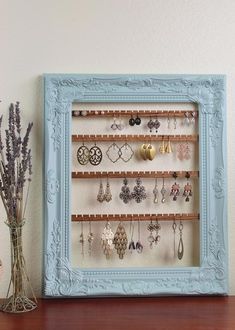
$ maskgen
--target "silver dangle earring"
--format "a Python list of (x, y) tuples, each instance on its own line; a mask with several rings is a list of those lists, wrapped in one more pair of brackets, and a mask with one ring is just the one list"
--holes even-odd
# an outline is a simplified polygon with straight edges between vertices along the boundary
[(81, 231), (79, 239), (79, 243), (81, 244), (81, 254), (83, 258), (84, 256), (84, 242), (85, 242), (84, 238), (83, 225), (83, 221), (81, 221)]
[(122, 154), (121, 150), (120, 149), (116, 143), (114, 141), (108, 148), (106, 152), (106, 154), (109, 160), (113, 163), (115, 163), (121, 158)]
[(187, 171), (185, 176), (187, 180), (186, 186), (185, 184), (184, 189), (183, 196), (186, 197), (185, 200), (187, 202), (189, 202), (190, 199), (188, 198), (192, 196), (192, 186), (189, 182), (190, 177), (190, 173), (188, 172)]
[(194, 110), (191, 114), (192, 118), (191, 119), (191, 124), (195, 124), (196, 120), (196, 116), (197, 114)]
[(97, 201), (99, 201), (101, 203), (104, 201), (105, 197), (103, 185), (102, 180), (101, 178), (100, 181), (99, 190), (97, 196)]
[(168, 112), (167, 121), (167, 128), (170, 129), (170, 119), (169, 114)]
[(151, 250), (153, 247), (153, 243), (155, 242), (155, 238), (154, 237), (153, 232), (155, 229), (155, 227), (152, 221), (151, 219), (151, 221), (147, 228), (150, 233), (147, 239), (150, 245)]
[(91, 230), (91, 221), (89, 221), (89, 227), (88, 242), (89, 246), (88, 248), (89, 256), (91, 256), (92, 249), (92, 245), (94, 238), (94, 236)]
[(158, 119), (157, 117), (154, 123), (154, 128), (156, 129), (156, 133), (158, 133), (158, 130), (161, 124), (159, 120)]
[(133, 238), (134, 234), (134, 224), (131, 220), (130, 223), (130, 234), (131, 240), (129, 244), (128, 248), (130, 251), (131, 254), (136, 248)]
[(128, 180), (126, 178), (123, 180), (123, 184), (124, 184), (121, 189), (121, 193), (119, 194), (119, 198), (126, 204), (130, 202), (132, 198), (132, 193), (131, 195), (130, 189), (128, 185)]
[(180, 261), (183, 257), (184, 253), (184, 247), (182, 235), (184, 234), (182, 234), (183, 230), (183, 224), (181, 220), (180, 223), (179, 227), (180, 237), (178, 247), (178, 258)]
[(117, 251), (117, 255), (118, 254), (120, 259), (123, 259), (125, 252), (127, 248), (128, 241), (127, 236), (125, 229), (125, 228), (122, 223), (123, 222), (120, 222), (117, 228), (116, 232), (114, 236), (114, 241), (113, 239), (114, 246)]
[(177, 120), (175, 114), (174, 115), (174, 129), (178, 128), (177, 127)]
[(164, 176), (163, 178), (163, 184), (160, 192), (161, 192), (162, 197), (161, 202), (164, 203), (166, 202), (166, 197), (165, 197), (167, 190), (166, 192), (164, 181)]
[(150, 119), (147, 124), (148, 129), (149, 127), (150, 133), (152, 133), (152, 131), (155, 126), (155, 124), (151, 117), (150, 118)]
[(121, 146), (121, 148), (119, 150), (118, 154), (120, 155), (120, 159), (122, 159), (125, 163), (126, 161), (126, 163), (130, 161), (134, 154), (134, 152), (131, 146), (126, 142)]
[(106, 202), (110, 202), (112, 200), (112, 196), (109, 182), (109, 178), (107, 176), (107, 182), (104, 195), (104, 199)]
[(184, 115), (185, 119), (184, 117), (184, 125), (189, 125), (190, 123), (190, 113), (189, 112), (185, 112)]
[(155, 231), (156, 231), (155, 242), (156, 246), (159, 242), (160, 240), (159, 230), (160, 232), (161, 226), (158, 221), (157, 219), (156, 222), (154, 226)]
[(189, 160), (191, 157), (191, 152), (190, 147), (188, 141), (186, 141), (185, 150), (184, 154), (184, 158), (185, 160)]
[(158, 202), (158, 194), (159, 194), (157, 186), (157, 177), (155, 180), (155, 186), (153, 190), (153, 194), (154, 196), (153, 201), (156, 205)]
[(174, 238), (174, 243), (173, 247), (174, 255), (174, 259), (176, 256), (176, 239), (175, 234), (176, 236), (176, 231), (177, 225), (175, 219), (174, 220), (172, 226)]
[(143, 200), (147, 198), (146, 190), (144, 186), (140, 184), (142, 184), (142, 182), (140, 178), (137, 178), (136, 181), (136, 186), (134, 186), (133, 191), (131, 195), (134, 200), (138, 203), (142, 202)]
[(136, 244), (136, 250), (138, 253), (142, 253), (143, 249), (143, 246), (141, 242), (140, 233), (140, 220), (138, 220), (138, 240)]
[(113, 120), (113, 122), (111, 126), (112, 130), (117, 130), (118, 128), (118, 126), (116, 122), (116, 117), (114, 117)]
[(106, 257), (106, 259), (108, 259), (110, 258), (114, 247), (113, 243), (114, 233), (113, 233), (109, 222), (107, 222), (104, 229), (102, 233), (101, 239), (101, 243), (103, 251)]
[[(170, 196), (173, 196), (173, 201), (176, 201), (178, 196), (179, 196), (180, 192), (180, 189), (179, 184), (178, 184), (175, 182), (172, 186), (170, 194)], [(176, 181), (177, 176), (177, 174), (175, 171), (173, 174), (173, 177)]]

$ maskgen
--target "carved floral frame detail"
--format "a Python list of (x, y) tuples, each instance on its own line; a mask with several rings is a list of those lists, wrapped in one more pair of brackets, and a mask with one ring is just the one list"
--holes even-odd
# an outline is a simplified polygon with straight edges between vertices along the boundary
[[(44, 246), (44, 255), (43, 294), (48, 297), (97, 296), (146, 295), (178, 295), (219, 294), (224, 295), (228, 294), (227, 245), (227, 188), (226, 165), (226, 144), (225, 77), (221, 75), (91, 75), (69, 74), (45, 74), (44, 79), (45, 113), (45, 122), (44, 197), (44, 225), (45, 229)], [(199, 130), (200, 142), (199, 146), (200, 162), (200, 267), (171, 268), (153, 268), (99, 269), (85, 270), (71, 267), (70, 261), (71, 229), (70, 198), (71, 176), (71, 134), (70, 130), (72, 105), (75, 101), (82, 102), (192, 102), (197, 104), (199, 113)]]

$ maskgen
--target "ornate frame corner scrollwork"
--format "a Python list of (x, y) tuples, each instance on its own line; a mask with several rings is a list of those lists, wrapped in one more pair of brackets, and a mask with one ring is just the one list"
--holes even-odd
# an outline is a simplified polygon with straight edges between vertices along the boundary
[[(45, 148), (44, 171), (45, 180), (44, 215), (45, 236), (44, 241), (44, 295), (50, 297), (144, 295), (153, 295), (188, 294), (192, 295), (205, 294), (217, 294), (226, 295), (228, 291), (227, 248), (227, 200), (226, 189), (227, 185), (226, 168), (226, 124), (225, 101), (225, 77), (220, 75), (85, 75), (48, 74), (44, 76), (45, 108)], [(172, 268), (114, 269), (110, 270), (96, 269), (89, 270), (73, 269), (70, 263), (70, 243), (71, 239), (70, 210), (70, 190), (71, 186), (70, 169), (70, 132), (72, 103), (76, 101), (85, 102), (192, 102), (197, 103), (199, 112), (200, 156), (200, 267)]]

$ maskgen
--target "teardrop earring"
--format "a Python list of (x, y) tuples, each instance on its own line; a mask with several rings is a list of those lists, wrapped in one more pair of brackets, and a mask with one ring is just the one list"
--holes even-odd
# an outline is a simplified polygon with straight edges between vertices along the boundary
[(112, 200), (112, 196), (110, 186), (108, 177), (107, 176), (107, 182), (104, 196), (104, 200), (107, 202), (110, 202)]
[(153, 190), (153, 193), (154, 197), (153, 201), (156, 205), (158, 202), (158, 194), (159, 194), (157, 186), (157, 177), (155, 180), (155, 186)]
[(104, 192), (103, 186), (102, 179), (100, 179), (100, 183), (98, 192), (97, 197), (97, 202), (98, 200), (101, 204), (103, 202), (105, 197)]

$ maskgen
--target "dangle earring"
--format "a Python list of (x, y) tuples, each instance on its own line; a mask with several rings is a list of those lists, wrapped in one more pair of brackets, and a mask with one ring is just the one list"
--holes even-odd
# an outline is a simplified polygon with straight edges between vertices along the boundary
[(130, 126), (134, 126), (135, 124), (135, 118), (134, 120), (133, 115), (131, 115), (131, 118), (129, 120), (129, 124)]
[(108, 148), (106, 152), (106, 154), (108, 158), (112, 163), (116, 163), (121, 157), (122, 156), (122, 152), (118, 146), (114, 141)]
[(170, 138), (168, 135), (168, 140), (167, 144), (165, 148), (165, 152), (168, 153), (172, 153), (173, 151), (172, 146), (171, 148)]
[(113, 130), (117, 130), (118, 128), (118, 124), (116, 122), (116, 117), (113, 118), (113, 124), (112, 122), (111, 129)]
[(158, 196), (159, 194), (157, 186), (157, 177), (155, 180), (155, 186), (153, 190), (153, 194), (154, 196), (153, 201), (156, 205), (158, 202)]
[(187, 171), (185, 176), (187, 180), (186, 186), (185, 184), (184, 189), (183, 196), (186, 197), (185, 200), (187, 202), (189, 202), (190, 199), (188, 198), (192, 196), (192, 186), (189, 182), (190, 177), (190, 173), (188, 172)]
[(170, 120), (169, 113), (168, 111), (167, 122), (167, 128), (170, 129)]
[(120, 259), (123, 259), (125, 252), (127, 248), (128, 238), (127, 240), (127, 235), (125, 229), (125, 228), (122, 223), (123, 222), (120, 222), (117, 228), (116, 232), (114, 236), (114, 241), (113, 239), (114, 246), (117, 251), (117, 255), (118, 254)]
[(155, 123), (154, 122), (151, 118), (150, 116), (150, 119), (148, 123), (147, 124), (148, 129), (149, 128), (150, 132), (151, 134), (154, 127), (155, 127)]
[(160, 232), (161, 226), (156, 218), (156, 222), (154, 226), (155, 231), (156, 231), (155, 242), (156, 246), (159, 242), (160, 240), (159, 230)]
[(157, 117), (154, 123), (154, 128), (156, 129), (156, 133), (158, 133), (158, 130), (160, 126), (161, 125), (159, 120), (158, 119)]
[(138, 240), (136, 244), (136, 250), (138, 253), (142, 253), (143, 250), (143, 246), (141, 242), (140, 235), (140, 220), (138, 220)]
[(130, 251), (131, 254), (136, 248), (133, 238), (134, 234), (134, 225), (131, 220), (130, 225), (130, 234), (131, 240), (129, 244), (128, 248)]
[(107, 182), (105, 191), (104, 195), (104, 199), (106, 202), (110, 202), (112, 200), (112, 196), (109, 182), (109, 178), (107, 176)]
[(179, 227), (180, 237), (178, 247), (178, 258), (180, 261), (183, 257), (184, 253), (184, 247), (182, 235), (183, 235), (183, 224), (181, 220), (180, 223)]
[(148, 144), (142, 144), (139, 151), (140, 153), (140, 155), (143, 160), (147, 160), (146, 151), (148, 147)]
[(184, 157), (187, 161), (188, 160), (191, 158), (191, 152), (188, 141), (187, 140), (185, 147), (185, 152)]
[[(173, 201), (176, 201), (178, 196), (179, 196), (180, 192), (180, 189), (179, 184), (178, 184), (175, 182), (172, 186), (170, 194), (170, 196), (173, 196)], [(177, 174), (175, 171), (173, 174), (173, 177), (176, 181), (177, 176)]]
[(103, 186), (102, 179), (100, 179), (99, 192), (98, 190), (97, 198), (97, 202), (98, 200), (101, 204), (105, 199), (105, 196)]
[(91, 230), (91, 221), (89, 221), (89, 229), (88, 240), (89, 246), (88, 250), (89, 252), (89, 256), (91, 256), (92, 249), (92, 245), (94, 238), (94, 236)]
[(84, 141), (82, 145), (82, 146), (79, 147), (77, 151), (77, 160), (80, 165), (85, 165), (89, 162), (90, 156), (90, 152), (88, 148), (84, 145)]
[(174, 259), (176, 256), (176, 239), (175, 238), (177, 225), (175, 219), (174, 220), (172, 226), (174, 238), (174, 244), (173, 248), (174, 252)]
[(131, 146), (126, 142), (121, 146), (120, 150), (119, 148), (120, 160), (121, 158), (124, 162), (128, 163), (126, 162), (130, 161), (134, 154), (134, 152)]
[(177, 127), (177, 120), (175, 114), (174, 115), (174, 129), (178, 128)]
[(177, 158), (182, 161), (184, 159), (185, 149), (185, 145), (183, 143), (179, 143), (181, 144), (178, 144), (177, 149)]
[(191, 123), (194, 124), (195, 124), (196, 120), (197, 113), (195, 112), (197, 111), (193, 111), (191, 114), (192, 118), (191, 119)]
[(111, 229), (110, 224), (108, 221), (107, 222), (104, 229), (102, 233), (101, 240), (102, 248), (104, 253), (106, 257), (106, 259), (109, 259), (112, 253), (112, 251), (114, 247), (113, 242), (114, 234)]
[(119, 130), (123, 130), (124, 128), (124, 124), (122, 119), (120, 119), (120, 115), (118, 118), (117, 127)]
[(96, 142), (95, 144), (92, 148), (91, 146), (89, 153), (90, 152), (89, 160), (92, 165), (96, 166), (100, 164), (102, 160), (102, 152), (100, 148), (96, 146)]
[(149, 143), (145, 151), (145, 155), (148, 160), (153, 160), (155, 158), (156, 154), (156, 150), (154, 146), (150, 143)]
[(153, 231), (155, 230), (155, 227), (152, 221), (152, 219), (150, 223), (147, 228), (147, 229), (150, 233), (147, 239), (150, 245), (151, 250), (153, 248), (153, 244), (155, 241), (155, 239), (153, 235)]
[(186, 124), (189, 125), (190, 123), (190, 113), (189, 112), (185, 112), (184, 115), (185, 116), (184, 121), (185, 126)]
[(145, 187), (142, 184), (141, 186), (142, 182), (140, 178), (137, 178), (136, 181), (136, 186), (134, 186), (133, 191), (131, 195), (134, 200), (138, 203), (142, 202), (147, 196)]
[(81, 244), (81, 254), (83, 258), (84, 256), (84, 242), (85, 242), (84, 238), (83, 227), (83, 221), (81, 221), (81, 231), (79, 239), (79, 243)]
[(137, 117), (135, 119), (135, 123), (136, 125), (140, 125), (141, 124), (141, 120), (139, 116), (138, 115), (137, 113)]
[(164, 181), (164, 176), (163, 178), (163, 184), (160, 192), (161, 192), (162, 197), (161, 202), (164, 203), (166, 202), (166, 197), (165, 197), (167, 190), (166, 192)]
[(166, 152), (166, 148), (164, 140), (164, 136), (162, 136), (162, 143), (160, 147), (159, 146), (159, 151), (162, 155), (163, 154)]
[(131, 195), (130, 189), (128, 185), (128, 180), (126, 178), (123, 180), (123, 184), (124, 184), (121, 189), (121, 193), (119, 194), (119, 198), (126, 204), (130, 202), (132, 198), (132, 193)]

